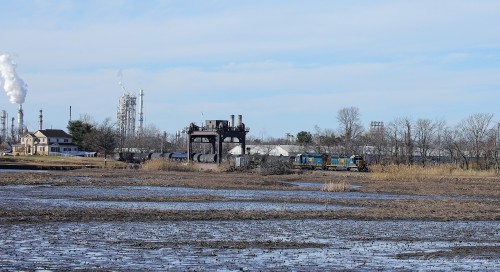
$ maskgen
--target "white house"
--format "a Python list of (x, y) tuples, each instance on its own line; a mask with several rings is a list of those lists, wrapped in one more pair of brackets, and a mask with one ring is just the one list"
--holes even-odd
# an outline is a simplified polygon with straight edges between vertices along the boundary
[(22, 137), (20, 144), (13, 145), (13, 154), (28, 154), (35, 155), (33, 154), (44, 155), (51, 155), (55, 153), (69, 153), (73, 152), (78, 151), (77, 147), (72, 141), (72, 136), (62, 130), (56, 129), (47, 129), (43, 130), (39, 130), (33, 133), (29, 133)]

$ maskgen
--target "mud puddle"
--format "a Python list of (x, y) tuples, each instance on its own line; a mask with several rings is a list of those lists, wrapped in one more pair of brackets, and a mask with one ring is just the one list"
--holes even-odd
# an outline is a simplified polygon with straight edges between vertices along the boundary
[[(102, 188), (96, 187), (81, 187), (16, 185), (0, 187), (0, 209), (11, 210), (9, 209), (21, 210), (45, 208), (46, 209), (90, 209), (113, 208), (136, 209), (175, 210), (253, 210), (270, 211), (274, 210), (285, 211), (313, 211), (347, 209), (356, 209), (360, 207), (345, 206), (329, 204), (306, 203), (274, 202), (256, 200), (262, 196), (279, 197), (292, 194), (285, 194), (281, 191), (268, 191), (264, 194), (258, 194), (264, 191), (230, 190), (215, 190), (169, 187), (139, 186), (106, 187)], [(199, 196), (207, 196), (223, 197), (226, 201), (175, 201), (153, 202), (131, 201), (110, 201), (88, 200), (86, 198), (111, 198), (128, 197), (133, 198)], [(295, 197), (302, 197), (311, 193), (309, 192), (292, 191)]]
[[(341, 193), (316, 191), (280, 190), (258, 190), (210, 189), (175, 187), (147, 186), (126, 186), (104, 187), (30, 185), (9, 185), (0, 187), (0, 209), (37, 209), (41, 207), (45, 209), (104, 208), (146, 209), (169, 210), (256, 210), (269, 211), (273, 210), (286, 211), (312, 211), (350, 209), (359, 209), (359, 207), (312, 203), (289, 203), (285, 199), (294, 198), (325, 199), (325, 201), (338, 199), (349, 200), (381, 200), (396, 199), (419, 198), (418, 196), (382, 194), (373, 194), (354, 192)], [(114, 201), (108, 198), (137, 198), (199, 196), (207, 196), (205, 195), (223, 198), (227, 201), (203, 201), (181, 202), (170, 201), (160, 202), (121, 201)], [(277, 199), (284, 198), (283, 202), (273, 202), (259, 201), (264, 198)], [(98, 201), (99, 197), (110, 201)], [(87, 201), (90, 197), (94, 201)]]
[(124, 186), (102, 187), (70, 186), (62, 186), (8, 185), (0, 187), (0, 198), (50, 198), (87, 198), (110, 197), (133, 197), (137, 198), (144, 197), (168, 197), (208, 195), (230, 199), (249, 200), (267, 198), (298, 198), (352, 200), (379, 200), (418, 199), (453, 199), (449, 197), (433, 196), (424, 196), (393, 194), (353, 192), (325, 192), (318, 190), (248, 190), (222, 189), (215, 189), (151, 186)]
[(36, 170), (18, 169), (0, 169), (0, 173), (8, 173), (12, 172), (13, 173), (46, 173), (50, 171), (46, 170)]
[(469, 270), (494, 271), (500, 269), (500, 256), (494, 254), (500, 246), (499, 226), (497, 222), (446, 222), (390, 221), (326, 220), (265, 220), (261, 221), (221, 221), (141, 222), (6, 224), (0, 225), (0, 267), (7, 270), (154, 270), (187, 271), (201, 270), (244, 271), (266, 270), (281, 271), (308, 271), (350, 269), (355, 270), (397, 270), (446, 271)]
[[(287, 184), (298, 187), (298, 188), (313, 189), (320, 190), (324, 187), (325, 183), (311, 182), (298, 182), (282, 181), (281, 183)], [(355, 185), (351, 185), (348, 185), (351, 190), (353, 190), (361, 188), (363, 186)]]

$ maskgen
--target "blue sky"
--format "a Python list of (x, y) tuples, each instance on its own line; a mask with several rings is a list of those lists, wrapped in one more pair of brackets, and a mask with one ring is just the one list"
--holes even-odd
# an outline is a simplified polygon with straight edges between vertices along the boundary
[[(118, 81), (131, 93), (144, 89), (145, 122), (171, 134), (192, 122), (200, 123), (202, 112), (205, 119), (228, 119), (230, 114), (241, 114), (252, 135), (259, 137), (281, 137), (288, 133), (295, 134), (301, 130), (314, 131), (314, 127), (334, 129), (338, 127), (336, 116), (339, 109), (352, 106), (359, 108), (363, 124), (367, 127), (370, 121), (389, 122), (399, 117), (442, 119), (452, 125), (475, 113), (493, 113), (495, 122), (500, 120), (500, 2), (494, 0), (348, 1), (255, 1), (206, 0), (152, 1), (56, 1), (36, 0), (32, 1), (2, 1), (0, 12), (0, 54), (11, 54), (17, 65), (17, 73), (29, 86), (24, 105), (25, 122), (29, 130), (36, 130), (39, 109), (44, 111), (44, 128), (66, 128), (71, 105), (74, 120), (87, 113), (99, 122), (110, 116), (115, 121), (118, 99), (123, 92)], [(17, 111), (3, 91), (0, 95), (0, 110), (5, 110), (13, 117)]]

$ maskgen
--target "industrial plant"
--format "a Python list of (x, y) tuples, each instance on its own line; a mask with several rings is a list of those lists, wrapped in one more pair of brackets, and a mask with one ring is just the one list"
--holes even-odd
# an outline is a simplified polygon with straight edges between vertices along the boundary
[[(191, 122), (188, 131), (188, 143), (187, 154), (191, 154), (194, 153), (192, 144), (196, 142), (208, 144), (212, 147), (209, 153), (211, 157), (210, 161), (204, 160), (204, 162), (214, 162), (221, 163), (223, 142), (228, 138), (230, 143), (234, 143), (237, 142), (241, 146), (242, 154), (244, 154), (245, 148), (246, 135), (249, 131), (249, 127), (247, 129), (242, 121), (242, 115), (238, 115), (238, 124), (234, 124), (235, 116), (231, 114), (230, 121), (226, 120), (207, 120), (204, 126), (200, 127)], [(196, 160), (196, 156), (194, 156), (193, 160)], [(187, 159), (191, 159), (189, 155)], [(204, 154), (198, 154), (201, 156)]]
[(121, 136), (125, 138), (133, 137), (138, 133), (140, 134), (143, 130), (144, 115), (143, 110), (143, 103), (144, 91), (141, 89), (139, 92), (139, 122), (137, 131), (136, 129), (136, 104), (137, 98), (135, 94), (126, 91), (124, 87), (120, 84), (125, 92), (119, 99), (117, 113), (117, 125)]

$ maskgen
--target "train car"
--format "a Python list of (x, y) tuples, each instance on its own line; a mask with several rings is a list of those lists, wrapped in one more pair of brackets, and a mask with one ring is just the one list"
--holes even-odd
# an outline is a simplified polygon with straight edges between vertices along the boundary
[(331, 155), (325, 154), (300, 154), (293, 160), (292, 164), (294, 168), (307, 169), (337, 170), (358, 171), (367, 171), (367, 168), (362, 156), (358, 155), (346, 156)]
[(367, 171), (367, 168), (362, 156), (358, 155), (353, 155), (349, 157), (345, 156), (339, 156), (333, 155), (329, 158), (329, 162), (326, 166), (327, 169), (336, 170), (360, 171)]
[(325, 169), (326, 166), (328, 161), (328, 155), (324, 154), (311, 154), (305, 153), (307, 154), (300, 154), (296, 156), (293, 162), (293, 164), (294, 168), (311, 169)]
[(187, 154), (188, 153), (172, 152), (174, 153), (169, 153), (169, 156), (165, 158), (167, 158), (173, 160), (182, 161), (186, 161), (188, 157)]

